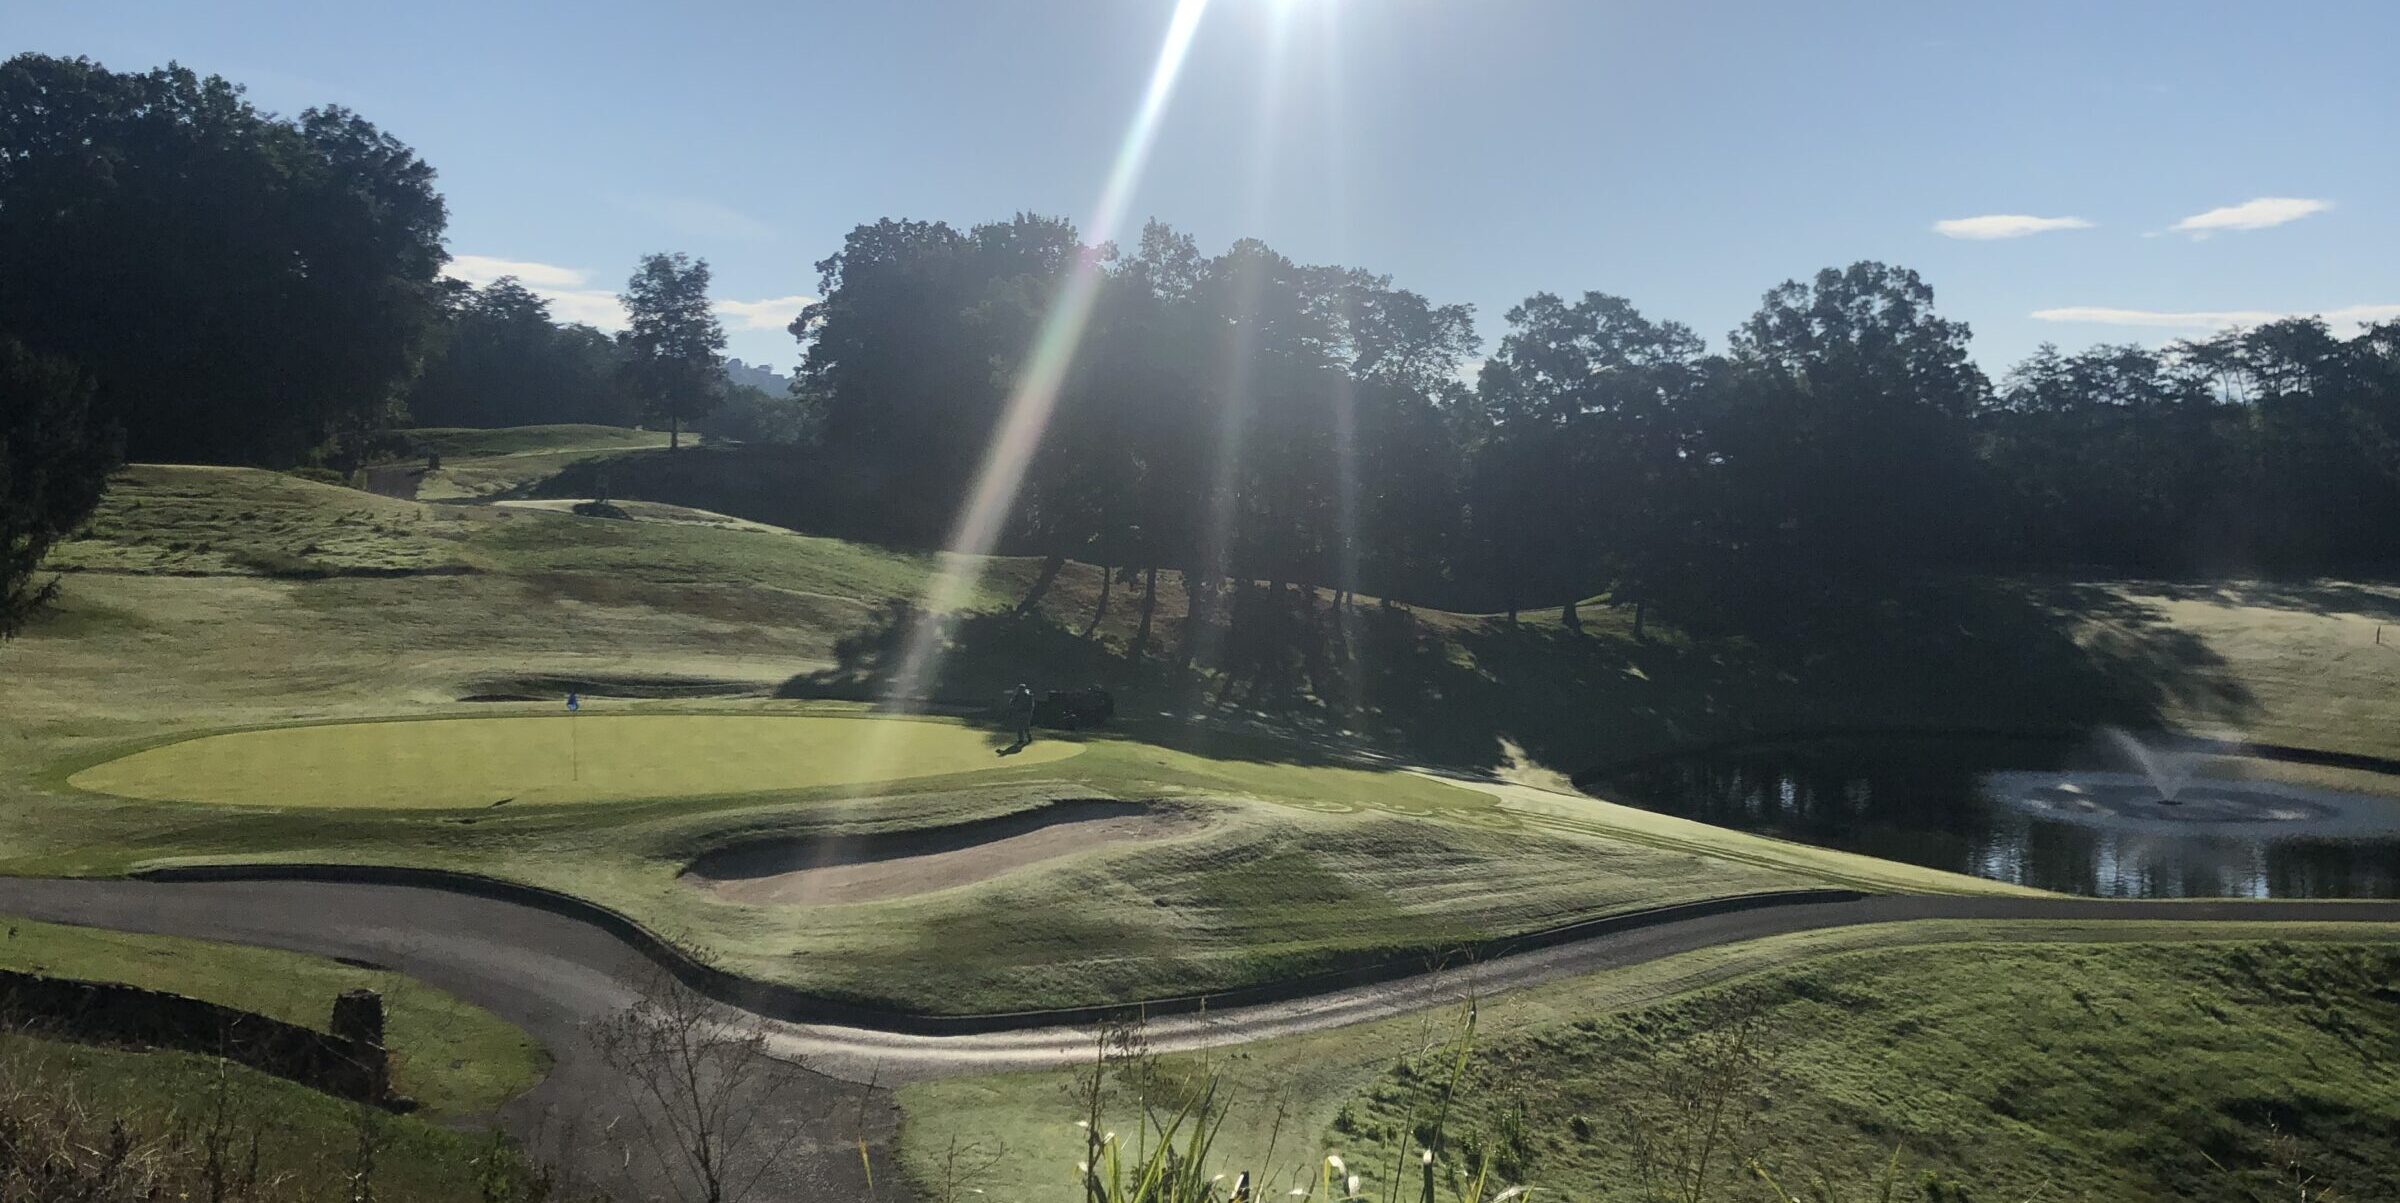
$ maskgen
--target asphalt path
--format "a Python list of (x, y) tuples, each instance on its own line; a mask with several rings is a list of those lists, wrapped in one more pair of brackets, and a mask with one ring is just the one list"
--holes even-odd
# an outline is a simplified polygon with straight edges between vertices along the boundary
[[(418, 886), (287, 881), (221, 882), (0, 878), (0, 913), (59, 923), (228, 941), (350, 959), (400, 972), (473, 1002), (522, 1027), (553, 1054), (554, 1068), (542, 1083), (506, 1106), (496, 1118), (539, 1155), (619, 1194), (645, 1195), (657, 1187), (630, 1169), (623, 1149), (639, 1111), (640, 1085), (612, 1068), (587, 1037), (592, 1025), (622, 1014), (662, 981), (661, 969), (635, 948), (591, 923), (515, 902)], [(1460, 967), (1283, 1001), (1148, 1020), (1143, 1031), (1152, 1049), (1168, 1051), (1241, 1043), (1401, 1015), (1459, 1000), (1777, 934), (1855, 925), (1933, 919), (1995, 920), (2400, 921), (2400, 901), (2156, 901), (1909, 895), (1767, 907), (1672, 919)], [(948, 1074), (1043, 1068), (1088, 1060), (1101, 1032), (1089, 1026), (1046, 1026), (971, 1035), (924, 1036), (860, 1027), (772, 1022), (725, 1011), (725, 1022), (762, 1022), (777, 1059), (766, 1062), (745, 1104), (769, 1125), (751, 1147), (778, 1149), (754, 1198), (855, 1199), (902, 1197), (891, 1157), (898, 1121), (893, 1086)]]

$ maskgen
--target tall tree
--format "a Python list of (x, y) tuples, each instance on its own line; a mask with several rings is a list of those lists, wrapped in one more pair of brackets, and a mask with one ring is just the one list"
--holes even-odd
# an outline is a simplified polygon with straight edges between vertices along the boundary
[(118, 461), (118, 431), (92, 414), (92, 384), (82, 372), (66, 361), (33, 355), (14, 339), (0, 337), (0, 638), (15, 637), (33, 613), (57, 593), (56, 579), (40, 580), (40, 566), (51, 546), (81, 525), (99, 502), (108, 474)]
[(258, 112), (235, 85), (173, 65), (143, 74), (115, 73), (87, 60), (22, 54), (0, 65), (0, 323), (38, 353), (65, 356), (92, 372), (100, 411), (121, 422), (135, 457), (226, 462), (291, 462), (332, 434), (386, 422), (440, 312), (445, 212), (430, 169), (403, 144), (343, 108), (309, 109), (293, 120)]
[(722, 353), (727, 339), (709, 304), (710, 271), (706, 260), (693, 260), (683, 253), (646, 255), (619, 298), (628, 312), (629, 326), (618, 338), (625, 355), (623, 372), (650, 417), (669, 423), (671, 451), (678, 447), (683, 424), (709, 411), (723, 399), (725, 388)]
[(1767, 293), (1760, 311), (1733, 333), (1730, 369), (1712, 392), (1702, 452), (1727, 535), (1713, 572), (1748, 581), (1752, 601), (1772, 606), (1778, 585), (1851, 581), (1967, 558), (1985, 534), (1983, 479), (1973, 445), (1972, 418), (1989, 402), (1990, 386), (1968, 355), (1969, 328), (1935, 313), (1933, 290), (1912, 270), (1863, 261), (1845, 269), (1824, 269), (1807, 285), (1789, 281)]

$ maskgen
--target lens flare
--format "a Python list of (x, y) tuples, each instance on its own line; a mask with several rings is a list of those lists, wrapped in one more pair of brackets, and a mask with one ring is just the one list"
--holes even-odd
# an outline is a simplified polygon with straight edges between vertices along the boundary
[[(907, 707), (922, 699), (940, 663), (945, 618), (974, 599), (987, 557), (997, 545), (1053, 411), (1059, 389), (1079, 347), (1104, 277), (1096, 255), (1078, 258), (1044, 319), (1024, 367), (1007, 400), (999, 426), (935, 570), (916, 607), (898, 667), (885, 692), (886, 705)], [(1178, 0), (1143, 96), (1116, 155), (1085, 235), (1093, 245), (1109, 242), (1119, 232), (1209, 0)], [(887, 751), (872, 739), (862, 753), (871, 761), (881, 761)]]

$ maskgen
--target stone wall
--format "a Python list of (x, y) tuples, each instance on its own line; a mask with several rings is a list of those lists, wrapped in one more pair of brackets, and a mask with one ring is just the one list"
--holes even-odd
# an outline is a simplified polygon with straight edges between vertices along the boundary
[(387, 1105), (396, 1102), (389, 1089), (388, 1054), (382, 1043), (382, 1001), (373, 991), (351, 990), (335, 1000), (331, 1019), (336, 1035), (194, 998), (122, 984), (58, 978), (0, 969), (0, 1023), (40, 1037), (181, 1051), (219, 1057), (341, 1097)]

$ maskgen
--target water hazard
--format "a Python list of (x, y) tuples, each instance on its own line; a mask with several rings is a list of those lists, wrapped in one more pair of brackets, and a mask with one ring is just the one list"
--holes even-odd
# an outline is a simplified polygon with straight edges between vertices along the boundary
[(1578, 784), (1602, 797), (1715, 824), (2056, 891), (2095, 897), (2400, 898), (2400, 776), (2211, 750), (2159, 748), (2113, 736), (2086, 741), (1885, 736), (1779, 741), (1654, 759), (1585, 775)]

